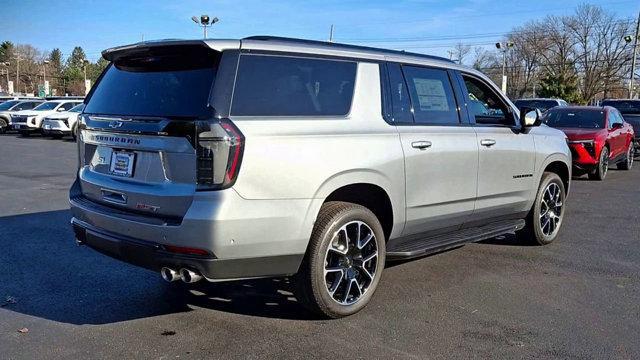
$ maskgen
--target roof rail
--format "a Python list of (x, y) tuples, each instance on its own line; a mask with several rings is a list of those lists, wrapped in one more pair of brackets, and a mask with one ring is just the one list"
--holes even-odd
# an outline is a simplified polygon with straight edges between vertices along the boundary
[(312, 40), (284, 37), (259, 35), (257, 36), (244, 37), (242, 40), (273, 41), (294, 44), (301, 44), (323, 46), (346, 50), (354, 50), (375, 52), (392, 55), (396, 55), (409, 56), (441, 61), (450, 63), (454, 63), (454, 61), (443, 57), (410, 52), (394, 50), (363, 46)]

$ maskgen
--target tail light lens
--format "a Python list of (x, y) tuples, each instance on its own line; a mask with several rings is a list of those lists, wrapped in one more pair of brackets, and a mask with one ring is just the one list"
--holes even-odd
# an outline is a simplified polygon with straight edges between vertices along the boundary
[(224, 119), (211, 122), (199, 122), (197, 128), (196, 146), (197, 164), (197, 186), (198, 190), (217, 190), (227, 188), (233, 185), (238, 175), (244, 146), (244, 136), (230, 120)]

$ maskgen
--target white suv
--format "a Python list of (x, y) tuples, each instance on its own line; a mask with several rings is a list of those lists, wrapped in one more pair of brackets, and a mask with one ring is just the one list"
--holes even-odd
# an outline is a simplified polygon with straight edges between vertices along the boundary
[(11, 117), (13, 129), (19, 131), (21, 135), (26, 136), (32, 133), (41, 131), (42, 122), (45, 117), (55, 113), (67, 111), (83, 102), (79, 100), (53, 100), (51, 101), (47, 101), (30, 110), (25, 110), (14, 113)]
[(42, 131), (43, 135), (51, 136), (54, 138), (61, 138), (66, 135), (71, 135), (75, 141), (77, 132), (76, 132), (78, 117), (83, 110), (84, 104), (80, 104), (67, 111), (52, 114), (44, 118), (42, 125)]

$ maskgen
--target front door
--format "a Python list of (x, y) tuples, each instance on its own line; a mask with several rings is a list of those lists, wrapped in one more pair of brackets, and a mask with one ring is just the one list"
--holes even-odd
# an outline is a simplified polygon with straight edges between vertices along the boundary
[(535, 149), (533, 135), (521, 131), (517, 116), (512, 108), (495, 87), (479, 77), (468, 74), (462, 74), (462, 82), (466, 91), (469, 113), (477, 135), (477, 146), (479, 154), (477, 199), (472, 223), (482, 223), (503, 218), (523, 217), (529, 209), (530, 204), (538, 185), (534, 179), (535, 161)]

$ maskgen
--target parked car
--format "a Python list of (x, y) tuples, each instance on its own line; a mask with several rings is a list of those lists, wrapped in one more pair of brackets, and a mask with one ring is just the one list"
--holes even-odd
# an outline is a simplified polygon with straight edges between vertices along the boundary
[(606, 176), (610, 163), (616, 164), (619, 169), (628, 170), (633, 166), (634, 151), (633, 147), (634, 131), (631, 125), (624, 121), (622, 116), (618, 110), (610, 106), (600, 107), (573, 107), (556, 108), (550, 109), (544, 116), (543, 121), (549, 126), (560, 129), (567, 135), (573, 157), (574, 173), (579, 176), (587, 172), (590, 179), (603, 180)]
[[(110, 256), (159, 272), (165, 280), (192, 283), (202, 279), (213, 281), (292, 275), (299, 301), (327, 318), (355, 314), (368, 303), (379, 283), (386, 260), (408, 259), (516, 231), (524, 238), (543, 245), (555, 240), (562, 225), (571, 172), (571, 157), (564, 133), (540, 124), (537, 110), (519, 111), (484, 74), (439, 57), (331, 43), (271, 37), (252, 37), (240, 40), (163, 41), (112, 48), (102, 53), (111, 62), (89, 95), (79, 125), (79, 171), (70, 192), (72, 223), (78, 241)], [(489, 110), (469, 111), (464, 104), (473, 98)]]
[(616, 108), (622, 115), (625, 121), (633, 126), (634, 131), (635, 135), (635, 143), (636, 153), (640, 152), (640, 99), (629, 100), (627, 99), (609, 99), (602, 102), (602, 106), (611, 106)]
[(12, 123), (11, 118), (12, 114), (19, 111), (32, 109), (37, 106), (43, 102), (42, 100), (10, 100), (0, 104), (0, 133), (4, 133), (10, 129)]
[(521, 99), (515, 100), (514, 104), (520, 109), (525, 108), (534, 108), (539, 109), (542, 113), (554, 107), (564, 107), (569, 106), (567, 102), (561, 99), (541, 98), (531, 98), (527, 99)]
[(48, 116), (60, 112), (67, 111), (83, 102), (76, 100), (69, 101), (63, 100), (53, 100), (44, 102), (41, 104), (30, 110), (23, 110), (12, 114), (12, 127), (16, 130), (23, 136), (27, 136), (35, 132), (40, 133), (43, 119)]
[(42, 125), (42, 129), (43, 135), (48, 135), (57, 138), (61, 138), (66, 135), (71, 135), (75, 141), (76, 138), (78, 117), (84, 108), (84, 104), (79, 104), (69, 110), (58, 113), (54, 113), (44, 118)]

